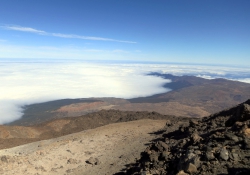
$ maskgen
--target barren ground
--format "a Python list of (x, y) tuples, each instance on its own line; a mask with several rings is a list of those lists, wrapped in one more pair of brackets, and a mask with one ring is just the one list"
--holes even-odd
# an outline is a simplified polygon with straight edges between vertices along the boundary
[[(77, 133), (53, 139), (36, 142), (8, 149), (0, 150), (1, 159), (0, 170), (0, 174), (24, 174), (28, 175), (49, 174), (96, 174), (109, 175), (118, 172), (123, 169), (125, 165), (135, 161), (135, 159), (140, 157), (140, 153), (144, 150), (149, 141), (157, 136), (153, 134), (150, 134), (164, 127), (166, 120), (155, 120), (145, 119), (136, 121), (117, 123), (108, 125), (92, 129), (87, 130)], [(85, 162), (91, 157), (98, 160), (97, 165), (92, 165)]]

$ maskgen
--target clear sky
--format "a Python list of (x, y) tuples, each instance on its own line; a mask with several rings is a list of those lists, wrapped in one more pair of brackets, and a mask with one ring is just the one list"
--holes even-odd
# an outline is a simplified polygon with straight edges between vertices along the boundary
[(178, 62), (190, 63), (235, 64), (250, 65), (250, 0), (244, 0), (146, 0), (75, 0), (71, 1), (67, 0), (43, 0), (39, 1), (31, 0), (0, 0), (0, 58), (54, 58), (73, 59), (96, 60), (124, 60)]

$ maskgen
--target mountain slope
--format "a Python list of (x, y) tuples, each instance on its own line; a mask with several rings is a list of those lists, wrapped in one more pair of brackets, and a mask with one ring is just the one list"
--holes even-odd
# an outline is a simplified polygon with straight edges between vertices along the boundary
[(94, 128), (102, 126), (113, 123), (124, 122), (142, 119), (172, 119), (176, 120), (174, 116), (161, 115), (161, 114), (154, 112), (123, 112), (115, 110), (104, 110), (97, 112), (77, 117), (68, 117), (61, 119), (54, 119), (54, 120), (35, 125), (27, 126), (8, 126), (0, 125), (0, 149), (13, 147), (16, 146), (36, 141), (54, 138), (78, 132), (85, 130)]
[(197, 121), (190, 121), (189, 125), (178, 127), (180, 128), (173, 129), (171, 125), (167, 125), (161, 139), (150, 145), (140, 154), (142, 155), (139, 161), (138, 161), (125, 171), (118, 174), (130, 174), (134, 175), (143, 174), (174, 174), (181, 175), (196, 174), (213, 175), (215, 174), (246, 175), (250, 173), (250, 100), (247, 101), (232, 108), (215, 114)]

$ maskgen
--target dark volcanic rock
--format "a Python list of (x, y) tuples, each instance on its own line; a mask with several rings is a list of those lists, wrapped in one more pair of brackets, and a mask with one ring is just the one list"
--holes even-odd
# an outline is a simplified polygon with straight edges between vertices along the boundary
[(244, 103), (232, 108), (199, 120), (190, 121), (188, 125), (179, 125), (175, 124), (169, 125), (168, 122), (161, 140), (154, 143), (150, 144), (142, 154), (141, 158), (137, 161), (137, 171), (131, 171), (131, 168), (127, 170), (127, 174), (136, 175), (143, 174), (152, 174), (161, 175), (165, 174), (176, 175), (199, 175), (197, 174), (210, 175), (218, 174), (241, 175), (250, 174), (250, 99)]
[(208, 161), (209, 160), (213, 160), (215, 157), (213, 153), (209, 151), (208, 150), (205, 154), (205, 155)]

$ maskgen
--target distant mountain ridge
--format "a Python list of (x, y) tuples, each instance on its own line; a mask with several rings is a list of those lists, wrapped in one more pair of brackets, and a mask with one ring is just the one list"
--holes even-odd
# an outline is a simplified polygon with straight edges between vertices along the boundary
[(250, 84), (237, 81), (234, 81), (220, 78), (216, 79), (206, 79), (198, 77), (192, 76), (176, 76), (169, 74), (152, 73), (148, 75), (158, 76), (166, 79), (170, 79), (172, 82), (164, 85), (164, 87), (172, 89), (172, 91), (166, 93), (154, 95), (149, 97), (141, 98), (136, 98), (128, 100), (133, 103), (141, 103), (150, 102), (154, 103), (165, 102), (178, 102), (184, 105), (200, 107), (204, 109), (211, 114), (219, 111), (233, 106), (237, 104), (245, 101), (250, 98)]

